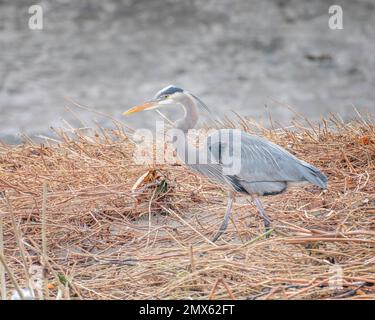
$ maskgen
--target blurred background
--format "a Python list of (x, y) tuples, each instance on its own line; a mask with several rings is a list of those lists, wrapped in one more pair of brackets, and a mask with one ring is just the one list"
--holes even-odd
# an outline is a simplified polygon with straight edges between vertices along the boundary
[[(314, 121), (332, 111), (348, 121), (354, 114), (353, 105), (361, 111), (374, 111), (375, 86), (375, 2), (371, 0), (317, 0), (313, 1), (289, 0), (132, 0), (42, 1), (0, 0), (0, 138), (8, 142), (18, 142), (20, 132), (31, 135), (48, 134), (50, 126), (63, 126), (62, 118), (74, 125), (81, 126), (74, 115), (65, 108), (70, 106), (88, 126), (94, 120), (105, 126), (112, 125), (109, 120), (96, 114), (74, 108), (68, 98), (120, 120), (134, 128), (148, 125), (158, 116), (153, 112), (124, 119), (120, 114), (133, 105), (150, 98), (165, 85), (174, 84), (195, 93), (219, 116), (231, 115), (233, 110), (242, 115), (266, 122), (269, 112), (280, 124), (287, 124), (294, 115), (285, 108), (286, 103)], [(44, 29), (40, 31), (28, 29), (29, 5), (40, 4), (43, 8)], [(343, 30), (328, 29), (328, 9), (333, 3), (343, 7)]]

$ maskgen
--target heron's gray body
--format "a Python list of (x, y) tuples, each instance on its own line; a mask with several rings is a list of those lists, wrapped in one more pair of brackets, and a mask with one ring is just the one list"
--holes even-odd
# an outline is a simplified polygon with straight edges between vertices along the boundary
[[(206, 149), (209, 153), (208, 159), (215, 159), (215, 163), (201, 164), (187, 164), (191, 169), (198, 172), (219, 183), (227, 186), (236, 192), (260, 196), (273, 195), (283, 192), (290, 184), (302, 182), (309, 182), (316, 185), (321, 188), (326, 188), (327, 178), (316, 167), (297, 158), (286, 150), (271, 142), (255, 135), (251, 135), (243, 131), (240, 132), (240, 159), (236, 159), (240, 162), (240, 169), (238, 173), (234, 175), (226, 175), (223, 169), (223, 164), (233, 162), (234, 153), (226, 148), (233, 149), (232, 145), (227, 142), (222, 142), (221, 138), (231, 133), (231, 129), (222, 129), (209, 136), (206, 141)], [(232, 159), (225, 159), (225, 157), (231, 157)], [(215, 144), (210, 142), (215, 140)], [(232, 141), (231, 139), (225, 141)]]

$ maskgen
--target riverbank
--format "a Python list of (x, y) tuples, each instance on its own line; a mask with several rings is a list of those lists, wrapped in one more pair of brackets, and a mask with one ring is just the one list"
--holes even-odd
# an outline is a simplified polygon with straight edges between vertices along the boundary
[(319, 125), (310, 125), (309, 121), (301, 119), (282, 129), (267, 129), (250, 120), (240, 119), (237, 124), (225, 123), (263, 136), (281, 145), (300, 158), (315, 165), (327, 175), (329, 180), (328, 189), (323, 191), (311, 186), (291, 190), (281, 195), (264, 198), (264, 204), (274, 226), (269, 238), (264, 237), (261, 221), (253, 205), (241, 198), (233, 207), (234, 214), (227, 231), (215, 245), (209, 240), (220, 224), (226, 205), (225, 193), (216, 186), (179, 165), (138, 166), (132, 163), (134, 147), (122, 128), (111, 130), (100, 128), (93, 134), (57, 132), (59, 143), (46, 140), (42, 146), (26, 138), (24, 143), (16, 146), (0, 145), (0, 217), (4, 226), (0, 241), (4, 248), (3, 255), (6, 265), (13, 277), (5, 276), (8, 299), (15, 286), (26, 287), (34, 280), (29, 270), (44, 264), (47, 288), (42, 287), (38, 293), (52, 299), (197, 299), (374, 299), (375, 195), (375, 128), (371, 120), (360, 118), (346, 124), (334, 117), (322, 121)]

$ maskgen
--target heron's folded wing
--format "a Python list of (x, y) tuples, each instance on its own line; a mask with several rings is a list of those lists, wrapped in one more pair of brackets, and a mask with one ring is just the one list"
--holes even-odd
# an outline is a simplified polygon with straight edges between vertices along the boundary
[(250, 135), (242, 131), (240, 139), (227, 142), (220, 141), (212, 144), (209, 149), (213, 151), (213, 156), (220, 161), (222, 165), (233, 165), (235, 161), (239, 168), (238, 173), (235, 174), (236, 178), (248, 182), (264, 182), (287, 181), (298, 181), (303, 179), (300, 168), (301, 164), (300, 160), (281, 147), (265, 139), (252, 135)]

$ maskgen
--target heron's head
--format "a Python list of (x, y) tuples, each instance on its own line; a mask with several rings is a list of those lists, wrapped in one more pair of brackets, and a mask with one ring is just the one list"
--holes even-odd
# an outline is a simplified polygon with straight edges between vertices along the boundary
[(130, 109), (123, 113), (123, 115), (128, 115), (139, 112), (145, 110), (151, 110), (156, 109), (163, 106), (175, 104), (179, 103), (178, 99), (183, 95), (187, 94), (186, 91), (176, 86), (171, 85), (162, 89), (155, 95), (153, 99), (143, 104), (134, 107)]
[(123, 113), (123, 115), (128, 115), (142, 111), (147, 110), (151, 110), (159, 108), (163, 106), (180, 104), (184, 104), (183, 102), (187, 97), (196, 100), (198, 104), (208, 111), (207, 107), (199, 98), (183, 89), (180, 88), (173, 85), (169, 85), (158, 92), (157, 93), (152, 100), (148, 101), (143, 104), (134, 107), (130, 109)]

